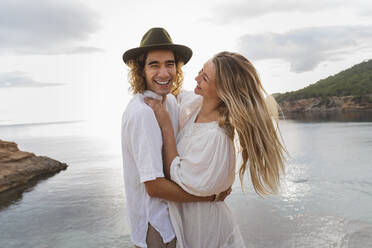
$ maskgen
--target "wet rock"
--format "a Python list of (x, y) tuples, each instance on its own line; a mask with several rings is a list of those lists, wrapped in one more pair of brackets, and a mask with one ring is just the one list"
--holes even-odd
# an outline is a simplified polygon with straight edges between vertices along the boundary
[(37, 156), (33, 153), (21, 151), (18, 148), (17, 144), (13, 142), (9, 142), (0, 140), (0, 192), (2, 192), (20, 185), (25, 184), (30, 181), (30, 180), (39, 176), (57, 173), (58, 172), (67, 168), (67, 164), (66, 164), (44, 156)]

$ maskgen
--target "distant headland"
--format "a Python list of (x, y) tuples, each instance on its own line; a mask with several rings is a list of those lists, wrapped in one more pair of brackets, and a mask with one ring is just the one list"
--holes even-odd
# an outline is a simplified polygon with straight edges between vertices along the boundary
[(356, 111), (361, 112), (372, 112), (372, 59), (361, 63), (334, 75), (321, 80), (302, 89), (281, 94), (279, 93), (272, 94), (280, 106), (284, 114), (301, 113), (305, 113), (348, 112), (352, 112)]

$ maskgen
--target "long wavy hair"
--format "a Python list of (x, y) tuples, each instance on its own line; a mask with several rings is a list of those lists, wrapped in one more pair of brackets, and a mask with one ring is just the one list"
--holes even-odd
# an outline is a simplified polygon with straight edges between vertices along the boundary
[[(146, 89), (146, 81), (143, 75), (147, 53), (139, 56), (134, 59), (129, 61), (127, 64), (130, 69), (128, 75), (130, 85), (129, 90), (132, 94), (140, 93), (144, 93)], [(176, 64), (176, 73), (174, 81), (171, 89), (171, 93), (175, 96), (179, 94), (184, 78), (182, 68), (183, 64), (184, 65), (183, 61), (179, 59), (177, 55), (174, 53)]]
[(284, 168), (286, 149), (279, 138), (280, 131), (278, 125), (278, 121), (274, 122), (272, 111), (265, 101), (265, 95), (268, 96), (261, 83), (255, 68), (245, 57), (237, 53), (225, 52), (220, 52), (211, 59), (215, 67), (216, 77), (216, 88), (217, 94), (222, 101), (218, 108), (220, 118), (219, 125), (224, 128), (230, 137), (234, 140), (234, 134), (238, 134), (241, 155), (243, 160), (239, 170), (240, 181), (243, 187), (243, 177), (249, 163), (249, 169), (253, 186), (258, 195), (276, 194), (280, 186), (280, 174), (286, 172)]

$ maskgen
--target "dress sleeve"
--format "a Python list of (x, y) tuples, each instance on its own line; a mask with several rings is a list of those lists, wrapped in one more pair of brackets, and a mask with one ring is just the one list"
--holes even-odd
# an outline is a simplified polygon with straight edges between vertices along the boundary
[(235, 155), (232, 141), (221, 131), (215, 131), (208, 135), (204, 135), (205, 139), (195, 140), (185, 154), (175, 158), (172, 162), (170, 170), (171, 180), (175, 182), (187, 192), (194, 195), (201, 196), (207, 196), (219, 193), (226, 190), (233, 184), (235, 176)]
[(142, 108), (135, 113), (132, 117), (128, 132), (126, 132), (129, 137), (130, 148), (132, 152), (134, 160), (137, 166), (140, 178), (140, 183), (153, 180), (159, 177), (164, 177), (162, 155), (162, 139), (161, 132), (152, 109), (148, 108)]
[(194, 112), (198, 110), (202, 103), (202, 97), (198, 95), (197, 95), (192, 91), (190, 91), (182, 90), (180, 94), (178, 95), (177, 99), (179, 107), (179, 110), (178, 131), (181, 131)]

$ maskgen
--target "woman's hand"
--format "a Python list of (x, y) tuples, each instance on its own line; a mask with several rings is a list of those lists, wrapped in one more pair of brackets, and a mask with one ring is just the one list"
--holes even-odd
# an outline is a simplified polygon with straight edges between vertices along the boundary
[(165, 107), (165, 99), (162, 101), (153, 98), (147, 97), (144, 98), (145, 103), (153, 109), (154, 113), (160, 127), (161, 128), (167, 128), (172, 125), (172, 124), (169, 113), (168, 112)]

